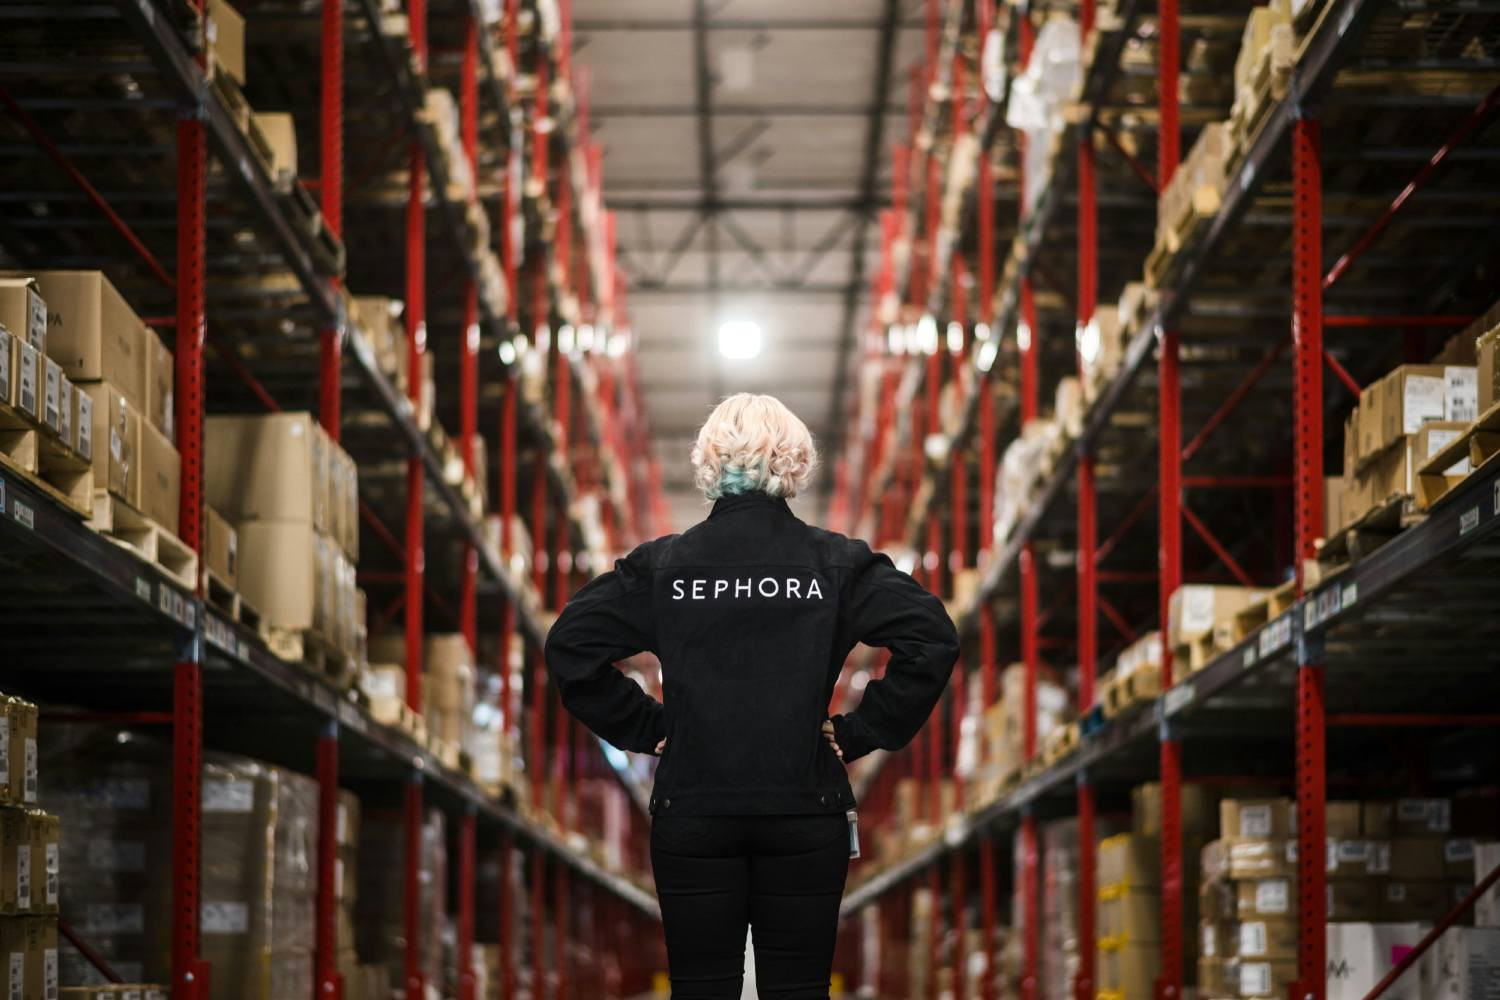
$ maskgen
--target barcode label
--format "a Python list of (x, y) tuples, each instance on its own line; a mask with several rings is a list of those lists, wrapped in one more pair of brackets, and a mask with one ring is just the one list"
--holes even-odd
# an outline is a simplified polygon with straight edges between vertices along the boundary
[(45, 844), (45, 862), (46, 866), (45, 887), (45, 905), (52, 907), (58, 905), (60, 872), (60, 855), (59, 844), (54, 842)]
[(37, 759), (37, 742), (33, 737), (25, 740), (24, 783), (24, 791), (23, 800), (28, 803), (34, 803), (37, 799), (38, 764)]
[(28, 845), (22, 844), (17, 848), (16, 889), (18, 908), (23, 911), (29, 910), (31, 906), (31, 859), (32, 851)]
[(1259, 881), (1256, 886), (1255, 897), (1256, 911), (1261, 914), (1283, 914), (1289, 912), (1289, 886), (1286, 880), (1275, 879)]
[(18, 952), (12, 952), (9, 957), (8, 988), (7, 992), (8, 1000), (24, 1000), (24, 953)]
[(53, 948), (44, 950), (44, 1000), (57, 1000), (59, 992), (58, 960), (57, 949)]
[(203, 902), (201, 913), (201, 931), (206, 934), (244, 934), (248, 929), (249, 916), (247, 903), (241, 902)]
[[(10, 781), (9, 755), (10, 747), (9, 726), (10, 720), (0, 705), (0, 784), (8, 785)], [(0, 510), (3, 510), (3, 504), (0, 504)]]

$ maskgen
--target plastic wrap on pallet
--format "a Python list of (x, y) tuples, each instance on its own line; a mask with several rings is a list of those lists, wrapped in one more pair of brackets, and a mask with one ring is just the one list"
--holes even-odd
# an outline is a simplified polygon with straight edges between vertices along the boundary
[(1026, 137), (1024, 207), (1030, 213), (1049, 181), (1052, 141), (1066, 125), (1066, 109), (1075, 96), (1080, 77), (1079, 42), (1076, 22), (1066, 16), (1052, 16), (1039, 29), (1028, 66), (1012, 83), (1006, 111), (1006, 125), (1024, 132)]

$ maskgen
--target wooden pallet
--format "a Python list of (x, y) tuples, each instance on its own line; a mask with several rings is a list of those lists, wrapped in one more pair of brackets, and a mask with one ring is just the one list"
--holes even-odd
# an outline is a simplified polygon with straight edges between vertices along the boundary
[(459, 745), (439, 737), (435, 734), (429, 732), (427, 743), (428, 750), (445, 768), (457, 771), (461, 766), (461, 750)]
[(1424, 516), (1417, 508), (1413, 497), (1403, 494), (1395, 494), (1373, 507), (1358, 519), (1340, 530), (1324, 542), (1318, 551), (1318, 562), (1328, 572), (1360, 560), (1409, 527), (1423, 520)]
[(215, 64), (215, 71), (212, 75), (210, 85), (212, 90), (241, 131), (248, 134), (252, 118), (252, 110), (240, 87), (230, 74)]
[(369, 712), (377, 723), (402, 730), (414, 742), (425, 747), (428, 742), (428, 730), (424, 717), (410, 708), (402, 698), (393, 696), (379, 696), (369, 699)]
[(206, 603), (230, 621), (242, 624), (268, 641), (268, 631), (264, 629), (260, 613), (225, 581), (212, 571), (204, 569), (203, 590)]
[(1080, 728), (1076, 721), (1050, 731), (1044, 743), (1042, 758), (1044, 764), (1049, 767), (1061, 761), (1078, 748), (1080, 740)]
[(1273, 590), (1267, 592), (1264, 597), (1240, 610), (1235, 617), (1232, 630), (1233, 642), (1240, 642), (1257, 629), (1280, 616), (1295, 602), (1296, 592), (1296, 580), (1289, 580)]
[(92, 514), (88, 523), (95, 530), (123, 547), (135, 552), (142, 560), (153, 565), (184, 588), (193, 589), (197, 583), (198, 569), (198, 555), (172, 533), (112, 494), (102, 489), (94, 489), (92, 501)]
[(42, 431), (24, 412), (0, 402), (0, 466), (22, 477), (45, 493), (61, 507), (82, 518), (87, 518), (91, 512), (93, 487), (92, 464), (57, 439)]
[(340, 690), (346, 690), (352, 686), (356, 671), (354, 660), (346, 653), (337, 649), (316, 632), (304, 629), (292, 629), (270, 626), (261, 630), (271, 651), (282, 660), (300, 664), (311, 673), (321, 677), (331, 685)]
[[(1496, 403), (1476, 420), (1467, 431), (1428, 459), (1418, 470), (1416, 504), (1419, 509), (1426, 510), (1470, 476), (1475, 474), (1490, 461), (1500, 454), (1500, 403)], [(1462, 474), (1450, 474), (1448, 470), (1466, 460), (1469, 464), (1469, 472)]]
[(1160, 694), (1160, 676), (1156, 670), (1146, 669), (1121, 677), (1112, 679), (1104, 692), (1103, 707), (1105, 717), (1114, 718), (1154, 701)]

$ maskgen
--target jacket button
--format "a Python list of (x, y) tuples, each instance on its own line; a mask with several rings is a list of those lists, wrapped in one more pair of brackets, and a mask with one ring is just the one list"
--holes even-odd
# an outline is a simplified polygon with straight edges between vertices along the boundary
[(819, 799), (820, 805), (827, 807), (828, 803), (828, 797), (825, 793), (824, 795), (820, 795)]
[(668, 798), (663, 800), (662, 805), (663, 808), (670, 808), (671, 800)]

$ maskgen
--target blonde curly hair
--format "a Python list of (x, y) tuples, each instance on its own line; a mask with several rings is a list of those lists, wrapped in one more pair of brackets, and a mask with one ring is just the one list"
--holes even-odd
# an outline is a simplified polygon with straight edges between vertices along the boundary
[(710, 501), (723, 496), (759, 491), (775, 497), (792, 497), (808, 486), (819, 458), (807, 426), (774, 396), (740, 393), (727, 397), (713, 410), (699, 432), (691, 454), (695, 484)]

